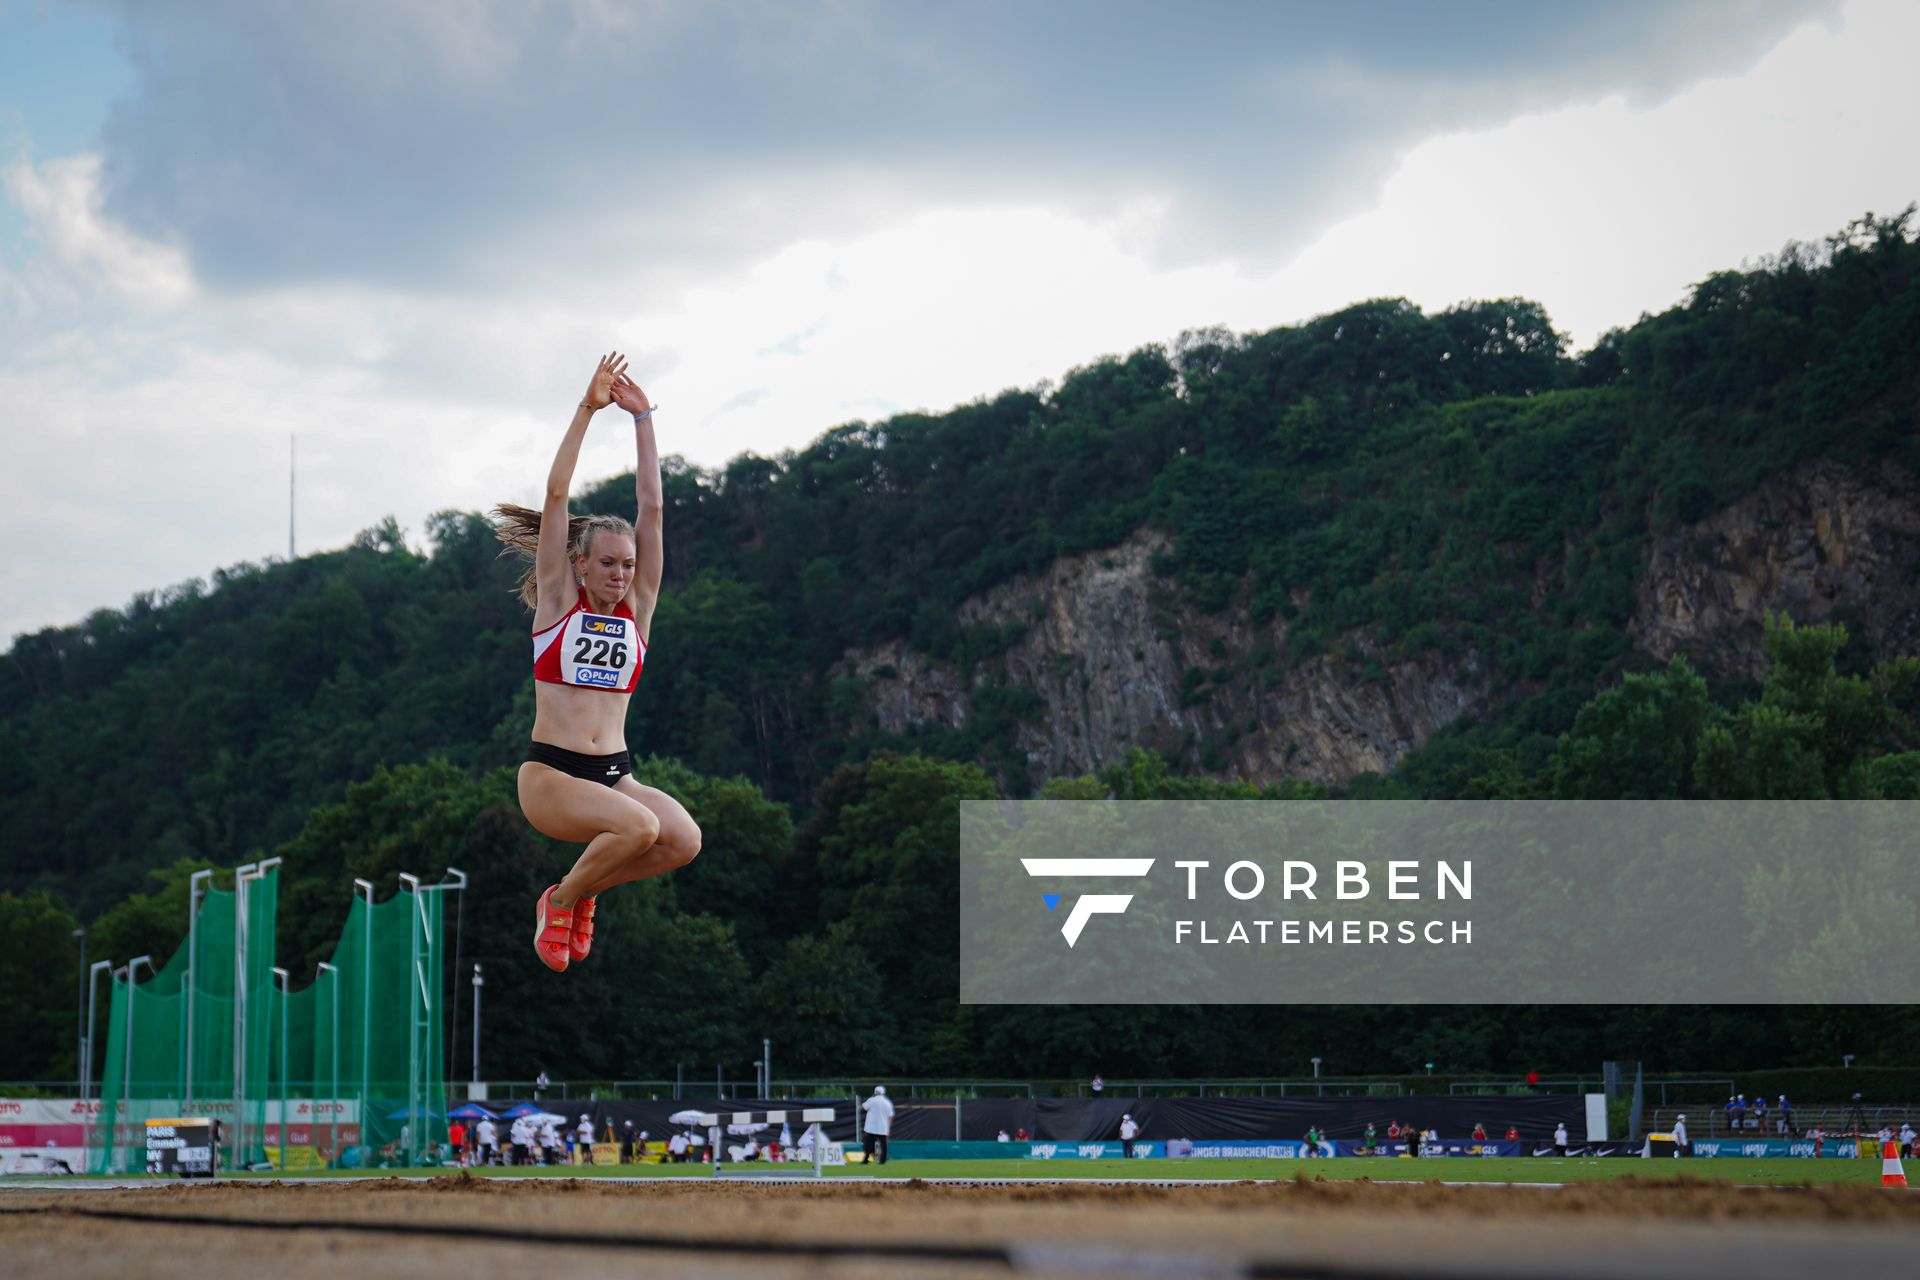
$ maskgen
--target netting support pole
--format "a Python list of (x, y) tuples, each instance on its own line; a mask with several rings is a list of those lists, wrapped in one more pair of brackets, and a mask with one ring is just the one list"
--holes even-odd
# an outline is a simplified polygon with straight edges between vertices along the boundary
[(252, 864), (245, 864), (236, 869), (236, 916), (235, 929), (236, 981), (234, 999), (235, 1025), (234, 1059), (235, 1067), (234, 1105), (235, 1111), (235, 1140), (233, 1146), (242, 1166), (248, 1162), (248, 1128), (245, 1116), (247, 1097), (248, 1040), (247, 1009), (251, 993), (248, 972), (250, 964), (250, 887), (253, 882), (263, 880), (269, 870), (282, 864), (282, 858), (275, 857)]
[[(137, 981), (135, 970), (137, 966), (144, 963), (153, 972), (152, 959), (150, 953), (130, 960), (127, 967), (127, 1014), (123, 1048), (124, 1084), (119, 1106), (120, 1113), (131, 1123), (131, 1064), (135, 1025), (134, 1001)], [(132, 1172), (132, 1159), (129, 1153), (127, 1171)], [(129, 1150), (133, 1142), (129, 1136)]]
[(203, 878), (211, 884), (213, 873), (210, 869), (191, 873), (189, 885), (189, 923), (188, 956), (186, 971), (184, 1059), (183, 1069), (182, 1116), (191, 1116), (193, 1107), (194, 1077), (195, 992), (197, 956), (197, 916), (203, 891), (198, 887)]
[[(110, 972), (114, 965), (112, 960), (96, 960), (86, 971), (86, 1060), (82, 1064), (81, 1103), (86, 1103), (94, 1093), (94, 1001), (98, 992), (98, 982), (102, 968)], [(94, 1149), (94, 1109), (86, 1106), (86, 1159), (91, 1162)], [(111, 1005), (107, 1010), (111, 1016)]]
[(372, 974), (371, 953), (374, 885), (371, 881), (356, 877), (353, 882), (358, 892), (363, 895), (366, 906), (363, 915), (363, 958), (361, 966), (362, 992), (362, 1057), (360, 1110), (362, 1145), (366, 1145), (370, 1133), (371, 1103), (370, 1054)]
[(422, 965), (421, 935), (425, 925), (424, 915), (425, 902), (420, 893), (421, 885), (417, 876), (402, 872), (397, 875), (403, 889), (411, 894), (409, 917), (410, 960), (412, 980), (409, 984), (409, 1032), (407, 1120), (407, 1158), (410, 1165), (419, 1165), (418, 1153), (424, 1118), (421, 1102), (420, 1044), (422, 1033), (421, 999), (424, 994), (425, 980)]
[(331, 1060), (330, 1119), (330, 1158), (336, 1162), (339, 1158), (338, 1129), (338, 1117), (340, 1105), (339, 1072), (339, 971), (337, 967), (322, 960), (318, 965), (317, 983), (319, 974), (330, 974), (332, 979), (330, 986), (331, 996), (331, 1020), (332, 1028), (330, 1038)]
[(271, 971), (279, 983), (281, 999), (280, 1076), (279, 1100), (280, 1128), (280, 1170), (284, 1175), (288, 1167), (288, 1101), (289, 1047), (288, 1027), (289, 991), (289, 971), (275, 965)]
[(235, 873), (234, 976), (233, 1012), (234, 1035), (232, 1053), (233, 1074), (232, 1085), (233, 1129), (231, 1144), (232, 1168), (241, 1169), (246, 1165), (245, 1125), (246, 976), (248, 903), (248, 885), (259, 864), (249, 863), (237, 867)]

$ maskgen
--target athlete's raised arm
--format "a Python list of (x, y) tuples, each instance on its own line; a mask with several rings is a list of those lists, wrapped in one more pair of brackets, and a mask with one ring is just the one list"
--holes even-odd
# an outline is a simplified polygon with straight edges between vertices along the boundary
[(625, 368), (625, 361), (617, 351), (602, 358), (558, 448), (546, 484), (535, 564), (539, 595), (536, 610), (536, 629), (571, 607), (575, 600), (574, 571), (568, 552), (570, 514), (568, 504), (571, 480), (592, 414), (611, 403), (613, 382)]
[(628, 599), (636, 619), (637, 628), (642, 638), (650, 638), (650, 623), (657, 601), (663, 570), (663, 495), (658, 453), (652, 417), (653, 408), (646, 394), (623, 372), (617, 372), (611, 384), (611, 397), (623, 409), (634, 415), (636, 436), (636, 486), (637, 512), (635, 524), (637, 566)]

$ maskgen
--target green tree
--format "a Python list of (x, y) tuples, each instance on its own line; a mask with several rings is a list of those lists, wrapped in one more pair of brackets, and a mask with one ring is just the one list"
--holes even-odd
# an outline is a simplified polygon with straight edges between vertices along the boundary
[(924, 1036), (955, 1002), (958, 988), (958, 911), (959, 801), (995, 798), (995, 787), (978, 767), (912, 756), (880, 754), (861, 764), (842, 768), (822, 789), (820, 809), (800, 839), (800, 851), (817, 865), (820, 922), (829, 928), (843, 921), (888, 982), (887, 1000), (897, 1012), (910, 1044)]
[(1920, 658), (1906, 656), (1878, 663), (1864, 676), (1841, 675), (1835, 659), (1848, 640), (1844, 625), (1797, 626), (1789, 617), (1768, 615), (1764, 637), (1771, 664), (1760, 699), (1746, 703), (1702, 736), (1697, 769), (1701, 791), (1712, 798), (1769, 799), (1875, 799), (1882, 781), (1901, 788), (1906, 766), (1895, 763), (1877, 767), (1876, 759), (1910, 741), (1912, 725), (1907, 705), (1920, 675)]
[(20, 895), (0, 892), (0, 1025), (6, 1028), (4, 1047), (0, 1049), (0, 1079), (75, 1079), (77, 1058), (76, 1003), (78, 996), (78, 942), (71, 936), (78, 923), (71, 909), (53, 895), (44, 891)]
[(1579, 710), (1571, 730), (1561, 736), (1551, 765), (1552, 795), (1559, 799), (1686, 799), (1700, 796), (1694, 773), (1701, 740), (1715, 714), (1705, 681), (1679, 656), (1658, 673), (1626, 675), (1617, 687), (1605, 690)]
[(857, 939), (853, 921), (840, 921), (820, 933), (811, 933), (788, 939), (782, 952), (764, 970), (754, 990), (758, 1026), (765, 1026), (779, 1048), (780, 1059), (792, 1070), (827, 1072), (857, 1070), (872, 1074), (924, 1070), (924, 1059), (908, 1055), (898, 1042), (889, 987)]

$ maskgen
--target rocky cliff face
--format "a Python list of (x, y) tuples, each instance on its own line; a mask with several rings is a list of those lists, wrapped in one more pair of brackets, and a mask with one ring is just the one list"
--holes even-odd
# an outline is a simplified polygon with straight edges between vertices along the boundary
[(1637, 646), (1664, 660), (1678, 653), (1712, 677), (1760, 680), (1767, 670), (1762, 628), (1767, 611), (1784, 612), (1801, 624), (1842, 618), (1882, 656), (1920, 652), (1920, 483), (1892, 463), (1861, 473), (1830, 461), (1810, 461), (1701, 522), (1658, 539), (1651, 545), (1639, 584), (1630, 632)]
[[(1095, 772), (1136, 746), (1171, 751), (1204, 772), (1262, 782), (1294, 777), (1339, 784), (1361, 772), (1385, 773), (1449, 722), (1488, 710), (1496, 695), (1481, 655), (1472, 651), (1362, 670), (1376, 650), (1357, 638), (1362, 665), (1329, 655), (1283, 668), (1270, 659), (1284, 650), (1285, 623), (1256, 624), (1242, 613), (1205, 614), (1183, 607), (1174, 584), (1152, 572), (1152, 557), (1168, 545), (1164, 535), (1145, 530), (1116, 548), (1060, 560), (1042, 575), (1010, 581), (962, 604), (962, 625), (1024, 623), (1028, 629), (1005, 653), (964, 678), (951, 664), (929, 659), (901, 641), (848, 653), (838, 670), (863, 679), (873, 725), (894, 733), (919, 725), (962, 726), (973, 688), (992, 678), (1033, 690), (1045, 709), (1016, 732), (1033, 781)], [(1759, 678), (1766, 672), (1761, 619), (1770, 608), (1807, 623), (1848, 616), (1880, 654), (1920, 652), (1920, 485), (1892, 466), (1862, 475), (1830, 462), (1815, 462), (1781, 478), (1698, 524), (1656, 540), (1647, 548), (1631, 632), (1638, 645), (1663, 661), (1679, 651), (1714, 677)]]
[[(1258, 781), (1297, 777), (1332, 783), (1366, 771), (1385, 772), (1447, 722), (1483, 707), (1489, 693), (1477, 653), (1454, 663), (1414, 662), (1382, 667), (1375, 679), (1363, 680), (1334, 657), (1321, 657), (1282, 671), (1268, 660), (1285, 646), (1284, 623), (1255, 624), (1242, 613), (1204, 614), (1183, 608), (1173, 585), (1152, 572), (1151, 557), (1168, 546), (1163, 534), (1143, 532), (1114, 549), (1062, 559), (1042, 575), (1012, 580), (962, 604), (962, 625), (1024, 623), (1028, 630), (1004, 654), (973, 672), (972, 685), (996, 678), (1033, 690), (1045, 704), (1042, 714), (1016, 731), (1034, 780), (1093, 772), (1137, 746), (1175, 752), (1196, 769)], [(877, 726), (896, 733), (918, 724), (962, 725), (968, 712), (970, 687), (957, 670), (897, 642), (848, 654), (840, 669), (868, 681), (868, 703)]]

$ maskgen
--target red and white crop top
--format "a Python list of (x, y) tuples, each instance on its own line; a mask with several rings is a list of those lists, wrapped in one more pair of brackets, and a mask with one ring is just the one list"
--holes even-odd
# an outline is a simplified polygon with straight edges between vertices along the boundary
[(576, 605), (560, 620), (532, 636), (535, 680), (624, 693), (631, 692), (644, 664), (646, 645), (638, 633), (637, 622), (628, 604), (622, 599), (611, 615), (589, 612), (584, 588), (580, 588)]

